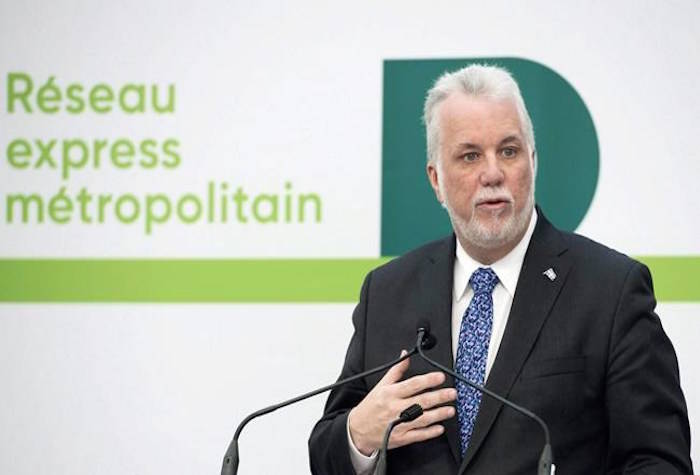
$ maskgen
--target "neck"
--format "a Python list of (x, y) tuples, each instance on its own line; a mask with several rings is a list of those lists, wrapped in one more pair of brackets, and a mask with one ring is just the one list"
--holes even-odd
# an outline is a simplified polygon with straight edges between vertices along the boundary
[(485, 247), (479, 246), (458, 233), (457, 238), (466, 253), (481, 264), (490, 265), (504, 257), (514, 249), (524, 236), (527, 231), (527, 225), (514, 238), (500, 245), (491, 247)]

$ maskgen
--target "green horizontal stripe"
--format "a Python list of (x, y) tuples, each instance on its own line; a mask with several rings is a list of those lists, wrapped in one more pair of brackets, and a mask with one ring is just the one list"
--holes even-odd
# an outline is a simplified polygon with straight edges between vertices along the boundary
[(636, 258), (648, 266), (652, 274), (656, 296), (659, 301), (674, 302), (700, 302), (700, 256), (640, 256)]
[(91, 259), (43, 260), (0, 260), (0, 301), (9, 302), (351, 302), (356, 301), (363, 277), (370, 270), (389, 259), (289, 259), (191, 260), (180, 259), (154, 260), (97, 260)]
[[(286, 302), (356, 302), (363, 276), (371, 269), (387, 262), (390, 258), (368, 259), (268, 259), (202, 260), (174, 259), (160, 260), (35, 259), (12, 259), (0, 260), (0, 302), (252, 302), (263, 303)], [(654, 280), (657, 298), (661, 301), (700, 302), (700, 256), (687, 257), (640, 257), (650, 267)]]

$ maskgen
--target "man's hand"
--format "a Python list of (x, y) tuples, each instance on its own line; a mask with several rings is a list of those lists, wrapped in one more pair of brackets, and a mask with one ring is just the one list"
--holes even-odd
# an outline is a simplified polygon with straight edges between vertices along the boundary
[(404, 381), (398, 382), (409, 367), (409, 358), (392, 367), (378, 383), (357, 406), (350, 411), (348, 418), (350, 435), (355, 446), (360, 452), (368, 456), (381, 447), (385, 431), (389, 423), (398, 417), (401, 412), (413, 404), (419, 404), (424, 410), (424, 414), (412, 422), (399, 424), (393, 431), (389, 443), (389, 448), (394, 448), (438, 437), (444, 432), (444, 427), (439, 422), (454, 416), (455, 410), (453, 406), (437, 407), (455, 400), (458, 394), (454, 388), (446, 388), (423, 392), (444, 383), (445, 375), (439, 371), (413, 377)]

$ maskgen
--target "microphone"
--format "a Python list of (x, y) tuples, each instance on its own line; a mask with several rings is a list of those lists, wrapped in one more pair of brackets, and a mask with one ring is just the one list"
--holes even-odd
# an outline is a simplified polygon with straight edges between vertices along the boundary
[[(304, 400), (314, 396), (379, 372), (386, 370), (395, 365), (416, 354), (420, 350), (415, 346), (411, 351), (389, 362), (377, 367), (344, 379), (293, 398), (267, 407), (256, 411), (248, 415), (237, 427), (234, 436), (227, 449), (222, 464), (221, 475), (236, 475), (238, 471), (239, 459), (239, 453), (238, 440), (243, 429), (250, 421), (260, 416), (268, 414), (279, 409)], [(436, 340), (433, 338), (431, 344), (428, 337), (424, 341), (422, 336), (419, 342), (426, 349), (430, 349), (434, 345)]]
[[(417, 342), (415, 348), (421, 358), (431, 365), (450, 375), (474, 389), (495, 399), (503, 404), (528, 417), (535, 420), (541, 427), (544, 433), (545, 443), (538, 464), (538, 475), (553, 475), (554, 472), (553, 457), (551, 446), (549, 429), (545, 422), (537, 415), (525, 408), (516, 404), (484, 387), (469, 380), (447, 367), (433, 360), (424, 354), (423, 350), (428, 348), (429, 344), (431, 349), (436, 343), (436, 339), (430, 332), (430, 324), (426, 321), (421, 321), (417, 326)], [(462, 474), (461, 470), (458, 475)]]
[(400, 417), (390, 422), (385, 432), (382, 446), (375, 470), (373, 475), (385, 475), (387, 463), (386, 459), (388, 450), (388, 446), (390, 435), (397, 424), (413, 421), (423, 414), (423, 408), (418, 404), (413, 404), (399, 414)]

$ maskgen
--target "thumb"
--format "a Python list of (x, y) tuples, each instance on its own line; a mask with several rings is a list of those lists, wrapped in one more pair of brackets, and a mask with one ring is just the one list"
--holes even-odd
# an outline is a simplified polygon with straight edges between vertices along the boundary
[[(377, 385), (387, 385), (395, 383), (399, 381), (402, 377), (409, 367), (410, 363), (410, 358), (408, 358), (391, 367), (378, 383)], [(402, 350), (400, 356), (404, 356), (408, 353), (406, 350)]]

